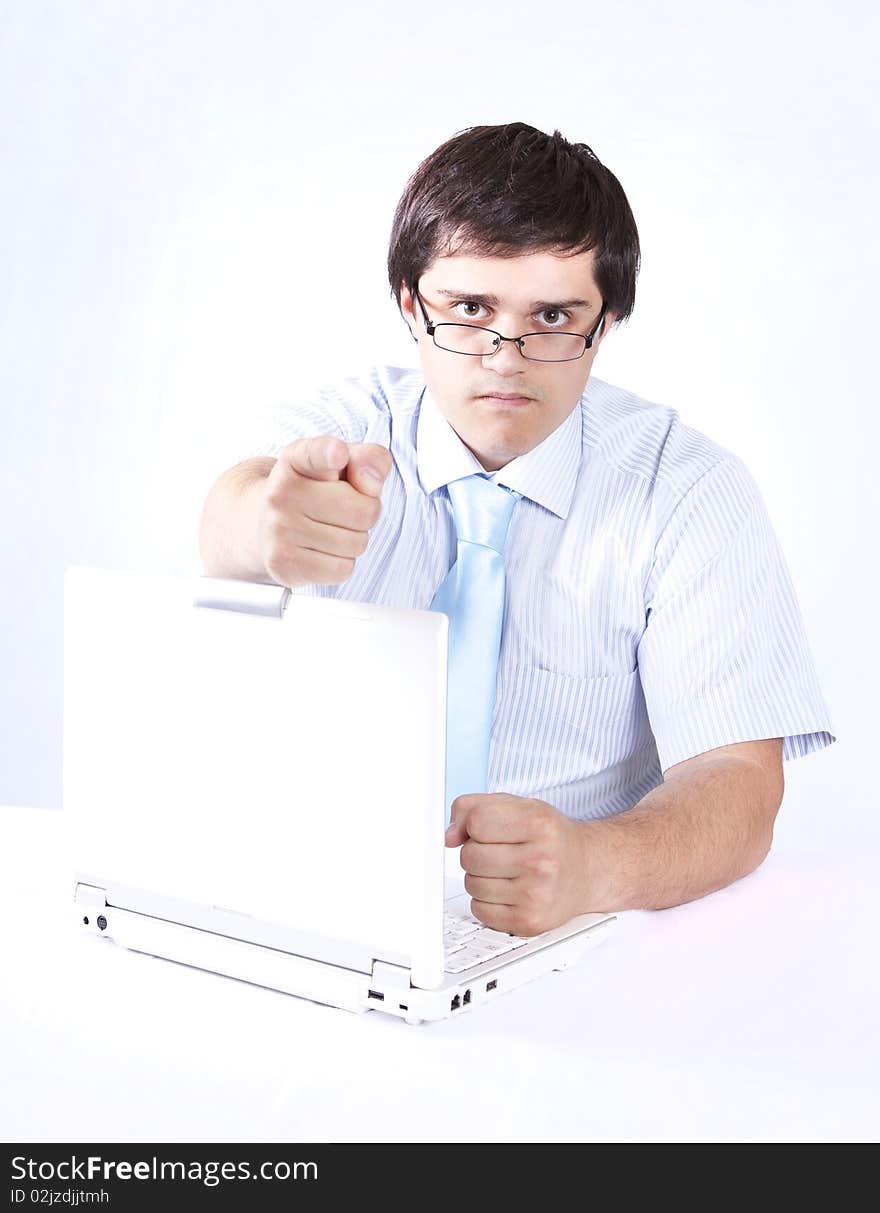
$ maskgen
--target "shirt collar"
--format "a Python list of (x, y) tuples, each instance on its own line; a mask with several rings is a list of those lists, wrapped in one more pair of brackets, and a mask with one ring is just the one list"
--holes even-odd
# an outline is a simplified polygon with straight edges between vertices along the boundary
[[(582, 453), (582, 397), (567, 418), (537, 446), (525, 454), (515, 458), (490, 478), (520, 493), (564, 519), (568, 516), (574, 494)], [(485, 470), (449, 423), (426, 386), (421, 399), (417, 428), (417, 462), (419, 479), (425, 492), (429, 494), (453, 481)]]

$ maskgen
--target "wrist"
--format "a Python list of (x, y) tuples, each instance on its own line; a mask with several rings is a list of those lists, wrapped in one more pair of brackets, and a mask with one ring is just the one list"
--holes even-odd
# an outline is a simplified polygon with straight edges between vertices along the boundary
[(630, 908), (631, 890), (626, 889), (626, 875), (632, 864), (627, 862), (624, 852), (621, 824), (613, 817), (580, 822), (578, 839), (582, 880), (580, 892), (581, 913), (608, 912)]
[(215, 483), (206, 500), (200, 525), (199, 544), (203, 573), (209, 577), (271, 582), (262, 553), (267, 475), (255, 470), (237, 467), (228, 471)]
[(265, 514), (268, 476), (258, 475), (250, 477), (242, 485), (240, 491), (238, 517), (240, 521), (239, 550), (242, 567), (241, 577), (254, 581), (270, 582), (274, 580), (268, 572), (263, 549), (263, 540), (266, 529)]

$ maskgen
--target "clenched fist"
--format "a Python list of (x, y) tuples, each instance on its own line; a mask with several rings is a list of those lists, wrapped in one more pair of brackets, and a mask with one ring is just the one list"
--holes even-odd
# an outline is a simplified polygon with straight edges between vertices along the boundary
[(348, 443), (328, 435), (296, 440), (283, 449), (265, 481), (259, 516), (259, 551), (267, 573), (276, 584), (293, 588), (305, 584), (339, 584), (349, 579), (358, 557), (368, 548), (369, 532), (381, 515), (381, 489), (392, 465), (390, 450), (378, 444)]

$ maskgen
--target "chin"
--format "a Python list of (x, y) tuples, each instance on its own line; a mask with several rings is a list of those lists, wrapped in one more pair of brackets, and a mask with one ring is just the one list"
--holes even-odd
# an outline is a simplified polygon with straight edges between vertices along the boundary
[(492, 451), (476, 456), (480, 461), (487, 471), (495, 471), (500, 469), (531, 448), (527, 447), (523, 450)]

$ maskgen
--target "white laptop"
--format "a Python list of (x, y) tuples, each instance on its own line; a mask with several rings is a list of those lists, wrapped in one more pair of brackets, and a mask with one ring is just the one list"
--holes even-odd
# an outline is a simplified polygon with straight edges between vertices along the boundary
[(457, 850), (444, 847), (446, 696), (448, 618), (442, 613), (302, 596), (273, 585), (70, 567), (65, 576), (63, 801), (73, 829), (75, 910), (83, 932), (153, 955), (351, 1011), (379, 1010), (415, 1023), (463, 1014), (534, 978), (572, 964), (606, 933), (615, 915), (585, 914), (543, 935), (525, 939), (488, 930), (471, 915)]

